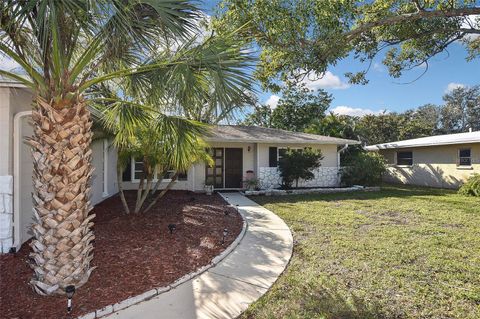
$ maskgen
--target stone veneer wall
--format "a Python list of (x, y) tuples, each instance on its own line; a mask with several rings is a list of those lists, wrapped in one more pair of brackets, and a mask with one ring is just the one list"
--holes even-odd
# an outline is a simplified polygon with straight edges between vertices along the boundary
[(13, 176), (0, 176), (0, 253), (8, 253), (13, 244), (13, 180)]
[[(313, 172), (315, 176), (312, 180), (306, 181), (300, 179), (298, 187), (338, 187), (340, 183), (339, 167), (319, 167)], [(279, 169), (276, 167), (260, 167), (258, 177), (262, 189), (272, 189), (280, 187), (281, 183), (281, 179)]]

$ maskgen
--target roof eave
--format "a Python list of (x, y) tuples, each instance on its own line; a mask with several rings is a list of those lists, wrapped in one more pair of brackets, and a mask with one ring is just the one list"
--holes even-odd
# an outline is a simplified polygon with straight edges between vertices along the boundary
[(278, 140), (272, 140), (250, 139), (232, 139), (210, 138), (206, 137), (205, 141), (209, 142), (222, 143), (253, 143), (276, 144), (301, 144), (318, 145), (322, 144), (335, 145), (344, 145), (348, 144), (351, 145), (360, 144), (360, 142), (352, 140), (338, 141), (308, 141), (290, 140), (286, 139)]
[(474, 140), (457, 141), (438, 143), (433, 143), (415, 144), (395, 145), (391, 145), (379, 144), (365, 147), (365, 149), (370, 150), (394, 149), (405, 148), (411, 148), (426, 147), (439, 146), (450, 145), (467, 144), (480, 143), (480, 140), (478, 140), (472, 139)]

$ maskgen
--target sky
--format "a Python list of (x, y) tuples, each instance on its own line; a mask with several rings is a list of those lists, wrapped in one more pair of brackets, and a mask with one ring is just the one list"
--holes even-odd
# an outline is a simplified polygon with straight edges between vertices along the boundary
[[(381, 64), (381, 57), (374, 61), (367, 76), (369, 83), (365, 85), (349, 85), (343, 74), (347, 72), (353, 72), (365, 69), (363, 64), (352, 58), (348, 58), (339, 62), (336, 66), (329, 69), (321, 79), (314, 79), (306, 83), (310, 89), (324, 89), (334, 97), (330, 109), (334, 113), (361, 116), (366, 114), (379, 113), (384, 111), (391, 112), (400, 112), (429, 103), (442, 104), (442, 96), (454, 88), (460, 86), (469, 86), (480, 84), (480, 57), (467, 63), (466, 58), (467, 54), (465, 50), (460, 44), (455, 43), (448, 48), (448, 52), (435, 56), (429, 63), (429, 67), (426, 73), (416, 81), (411, 82), (424, 72), (424, 67), (419, 67), (414, 70), (407, 72), (399, 79), (391, 78), (388, 74), (386, 67)], [(274, 109), (281, 95), (261, 90), (258, 93), (258, 99), (260, 103), (269, 105)], [(212, 15), (219, 0), (208, 0), (201, 3), (201, 7), (207, 15)], [(9, 70), (17, 66), (12, 61), (0, 56), (0, 68)]]
[[(385, 111), (392, 112), (400, 112), (429, 103), (441, 104), (443, 95), (458, 86), (469, 86), (480, 84), (480, 57), (467, 63), (466, 58), (467, 54), (465, 48), (455, 43), (448, 48), (448, 52), (436, 56), (430, 61), (427, 72), (417, 80), (412, 82), (425, 71), (424, 66), (405, 73), (400, 79), (395, 79), (389, 76), (386, 67), (381, 64), (382, 56), (374, 61), (367, 76), (369, 83), (365, 85), (349, 85), (344, 76), (345, 73), (363, 70), (365, 66), (353, 58), (347, 58), (328, 70), (322, 79), (307, 83), (311, 89), (321, 88), (332, 94), (334, 99), (330, 109), (336, 113), (361, 116), (365, 114), (378, 113)], [(275, 107), (281, 96), (262, 91), (258, 93), (260, 103)], [(218, 0), (203, 1), (203, 8), (207, 14), (213, 15)]]

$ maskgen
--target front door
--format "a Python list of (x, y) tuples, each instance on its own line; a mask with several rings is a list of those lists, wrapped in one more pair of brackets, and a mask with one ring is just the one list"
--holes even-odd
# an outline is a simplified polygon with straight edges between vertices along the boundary
[(223, 176), (224, 148), (209, 148), (210, 155), (214, 162), (213, 166), (206, 166), (206, 185), (212, 185), (216, 188), (224, 188), (223, 183)]
[(225, 188), (242, 188), (243, 164), (243, 148), (225, 148)]

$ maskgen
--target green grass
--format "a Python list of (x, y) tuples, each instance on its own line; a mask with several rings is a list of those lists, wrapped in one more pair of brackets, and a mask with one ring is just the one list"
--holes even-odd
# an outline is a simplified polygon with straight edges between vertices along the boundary
[(378, 192), (319, 195), (306, 195), (275, 197), (254, 197), (253, 199), (279, 215), (292, 229), (295, 241), (294, 254), (286, 271), (268, 293), (248, 309), (242, 318), (470, 318), (480, 318), (480, 199), (458, 195), (453, 191), (423, 188), (387, 186)]

